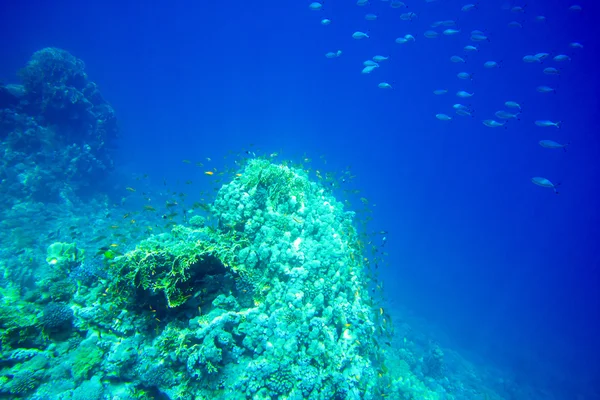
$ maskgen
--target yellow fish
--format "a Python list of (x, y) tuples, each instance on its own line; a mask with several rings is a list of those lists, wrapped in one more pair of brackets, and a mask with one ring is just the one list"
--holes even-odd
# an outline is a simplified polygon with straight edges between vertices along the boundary
[(203, 173), (206, 175), (207, 175), (211, 176), (215, 173), (212, 171), (207, 171)]
[(131, 187), (127, 187), (126, 190), (130, 192), (136, 192), (136, 191), (135, 189)]

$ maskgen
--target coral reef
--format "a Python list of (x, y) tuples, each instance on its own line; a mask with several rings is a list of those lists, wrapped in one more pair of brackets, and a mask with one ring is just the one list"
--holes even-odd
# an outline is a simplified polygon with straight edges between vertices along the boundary
[[(113, 161), (109, 149), (119, 135), (114, 110), (102, 97), (95, 83), (89, 80), (84, 70), (83, 62), (64, 50), (53, 48), (45, 48), (35, 53), (19, 74), (23, 84), (0, 85), (0, 151), (3, 155), (0, 165), (0, 190), (12, 196), (3, 196), (1, 200), (6, 202), (12, 199), (41, 201), (70, 202), (74, 196), (88, 196), (99, 188), (108, 170), (113, 169)], [(91, 187), (93, 181), (97, 186)]]

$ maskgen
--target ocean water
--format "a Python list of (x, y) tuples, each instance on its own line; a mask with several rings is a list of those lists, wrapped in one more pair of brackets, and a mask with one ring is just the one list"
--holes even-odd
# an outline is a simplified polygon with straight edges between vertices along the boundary
[[(465, 12), (466, 0), (407, 0), (404, 8), (391, 1), (323, 1), (319, 10), (310, 9), (311, 2), (262, 1), (244, 2), (4, 2), (0, 8), (1, 55), (0, 138), (2, 142), (0, 253), (2, 258), (0, 398), (192, 398), (600, 399), (600, 296), (599, 197), (598, 81), (598, 5), (592, 0), (481, 1)], [(244, 224), (256, 216), (232, 217), (236, 211), (222, 199), (236, 198), (235, 185), (222, 186), (254, 176), (246, 162), (259, 159), (307, 170), (309, 179), (322, 184), (327, 200), (344, 202), (344, 211), (354, 211), (360, 251), (353, 274), (364, 280), (356, 293), (338, 282), (326, 284), (347, 295), (331, 298), (332, 318), (307, 313), (283, 327), (266, 325), (265, 337), (297, 337), (298, 345), (269, 353), (270, 345), (244, 342), (235, 318), (222, 330), (239, 341), (235, 351), (219, 337), (191, 326), (202, 315), (210, 327), (236, 312), (256, 325), (247, 310), (256, 309), (271, 320), (292, 306), (293, 300), (275, 300), (297, 286), (276, 274), (289, 260), (266, 265), (275, 280), (245, 289), (219, 268), (206, 276), (227, 276), (219, 284), (189, 283), (189, 306), (169, 307), (141, 290), (141, 280), (121, 287), (115, 261), (152, 239), (175, 245), (169, 236), (173, 226), (212, 228), (225, 235), (225, 221)], [(62, 49), (85, 63), (86, 82), (94, 82), (101, 96), (74, 78), (55, 84), (61, 69), (28, 70), (19, 75), (34, 53), (49, 48)], [(327, 320), (335, 338), (314, 338), (304, 331), (314, 318)], [(352, 251), (350, 245), (343, 254), (313, 255), (332, 268)], [(339, 365), (335, 364), (347, 335), (358, 341)], [(212, 206), (215, 220), (195, 226), (191, 219)], [(86, 255), (64, 248), (56, 258), (48, 248), (55, 242), (73, 244)], [(366, 75), (363, 62), (377, 55), (390, 57)], [(338, 312), (351, 298), (370, 310)], [(217, 341), (220, 357), (210, 355), (206, 337)], [(548, 150), (538, 141), (553, 140), (568, 147)], [(325, 343), (325, 355), (313, 355), (310, 343)], [(114, 290), (131, 293), (124, 304), (111, 297)], [(502, 109), (519, 115), (505, 121), (493, 115)], [(555, 188), (532, 184), (534, 176), (549, 179)], [(203, 230), (185, 237), (209, 243)], [(166, 346), (172, 332), (182, 338), (174, 348)], [(457, 115), (452, 105), (462, 103), (470, 115)], [(480, 30), (487, 39), (472, 41), (472, 30)], [(505, 125), (491, 129), (482, 122), (493, 119)], [(560, 127), (535, 125), (544, 120), (560, 123)], [(484, 68), (486, 60), (499, 62), (498, 68)], [(474, 94), (467, 99), (456, 96), (461, 89)], [(553, 89), (549, 94), (536, 91), (542, 84)], [(535, 62), (524, 62), (522, 57), (539, 54)], [(425, 38), (427, 30), (437, 31), (438, 38)], [(303, 291), (317, 282), (306, 277)], [(558, 69), (557, 75), (542, 72), (550, 66)], [(506, 108), (507, 100), (519, 103), (519, 108)], [(395, 43), (409, 33), (415, 40)], [(465, 62), (452, 63), (451, 56), (461, 56)], [(66, 53), (46, 52), (64, 60)], [(353, 39), (358, 30), (369, 38)], [(298, 236), (308, 244), (309, 233)]]

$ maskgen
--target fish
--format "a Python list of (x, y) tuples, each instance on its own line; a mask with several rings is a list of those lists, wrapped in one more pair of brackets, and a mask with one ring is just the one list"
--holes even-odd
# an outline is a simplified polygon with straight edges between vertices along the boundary
[(559, 75), (560, 73), (560, 72), (557, 68), (551, 67), (546, 67), (545, 69), (544, 67), (543, 73), (547, 75)]
[(494, 61), (487, 61), (483, 64), (484, 68), (486, 68), (490, 69), (494, 68), (498, 68), (500, 66), (498, 62)]
[(437, 89), (432, 92), (436, 95), (442, 95), (447, 93), (449, 91), (446, 89)]
[(498, 118), (507, 120), (510, 119), (519, 119), (518, 117), (520, 114), (520, 112), (516, 113), (517, 114), (510, 113), (506, 111), (502, 110), (495, 112), (495, 116)]
[(389, 58), (389, 57), (378, 55), (377, 55), (373, 57), (373, 61), (377, 63), (388, 60)]
[(535, 17), (535, 21), (538, 22), (544, 22), (546, 21), (546, 17), (542, 15), (539, 15)]
[(582, 7), (580, 5), (576, 4), (572, 5), (569, 8), (570, 11), (578, 12), (582, 11)]
[(471, 93), (464, 91), (461, 90), (456, 93), (457, 96), (463, 98), (468, 98), (473, 96), (474, 94), (475, 93)]
[(360, 31), (357, 31), (352, 34), (352, 38), (356, 39), (357, 40), (365, 39), (370, 37), (365, 33)]
[(408, 41), (412, 41), (414, 42), (416, 40), (414, 36), (411, 34), (407, 34), (403, 37)]
[(459, 32), (460, 34), (460, 30), (455, 29), (451, 28), (449, 28), (443, 31), (443, 35), (449, 36), (453, 36), (458, 34)]
[(312, 2), (309, 6), (310, 9), (314, 11), (321, 10), (323, 5), (320, 3), (316, 2)]
[(581, 43), (577, 42), (573, 42), (569, 43), (569, 45), (571, 48), (579, 48), (579, 49), (583, 48), (583, 45)]
[(551, 188), (554, 190), (555, 194), (559, 194), (559, 193), (556, 188), (561, 184), (554, 184), (549, 180), (545, 178), (541, 177), (533, 177), (530, 181), (536, 185), (547, 188)]
[(560, 128), (561, 121), (555, 122), (548, 120), (536, 120), (534, 124), (540, 127), (553, 127)]
[(455, 55), (450, 57), (450, 61), (454, 63), (463, 63), (467, 62), (461, 57)]
[(512, 101), (506, 101), (504, 104), (505, 106), (509, 108), (513, 108), (521, 110), (521, 105), (519, 103)]
[(473, 117), (472, 113), (470, 110), (466, 109), (456, 109), (455, 112), (457, 115), (462, 116), (469, 116)]
[(329, 19), (325, 18), (320, 21), (321, 25), (322, 25), (326, 26), (331, 24), (332, 21)]
[(477, 9), (477, 5), (470, 3), (471, 4), (467, 4), (463, 6), (462, 5), (461, 11), (466, 12), (471, 11)]
[(477, 33), (475, 34), (471, 34), (470, 39), (472, 41), (476, 42), (487, 41), (489, 42), (490, 40), (487, 35), (486, 35), (482, 33)]
[(473, 74), (471, 73), (463, 72), (459, 72), (457, 75), (457, 76), (459, 79), (468, 80), (472, 80), (473, 78)]
[(416, 18), (417, 18), (417, 14), (413, 12), (407, 12), (409, 13), (404, 13), (400, 15), (400, 19), (406, 21), (411, 21)]
[(495, 128), (505, 126), (505, 122), (501, 122), (503, 123), (490, 119), (486, 120), (485, 119), (482, 123), (486, 126), (491, 128)]
[(368, 4), (369, 2), (369, 0), (357, 0), (356, 3), (356, 5), (360, 6), (364, 6)]
[(468, 46), (464, 46), (463, 50), (466, 52), (477, 52), (478, 50), (479, 49), (475, 46), (471, 45), (466, 45)]
[(540, 63), (541, 61), (541, 59), (540, 59), (534, 55), (527, 55), (522, 58), (522, 60), (526, 63)]
[(522, 28), (523, 26), (520, 22), (516, 21), (512, 21), (508, 23), (508, 26), (512, 28)]
[(558, 62), (571, 61), (571, 59), (568, 55), (560, 54), (553, 57), (554, 62), (555, 61)]
[(535, 57), (539, 60), (542, 61), (548, 57), (549, 57), (550, 54), (545, 52), (539, 52), (541, 53), (537, 53), (533, 56)]
[(401, 1), (397, 0), (392, 0), (390, 4), (390, 7), (393, 8), (405, 8), (407, 7), (405, 3)]
[(447, 114), (439, 113), (435, 115), (436, 118), (441, 121), (448, 121), (452, 120), (452, 117), (448, 116)]
[(539, 86), (535, 89), (540, 93), (556, 93), (556, 89), (552, 88), (548, 86), (542, 85), (543, 86)]
[(378, 87), (382, 89), (392, 89), (392, 87), (389, 83), (385, 82), (382, 82), (378, 84)]
[(365, 15), (365, 19), (369, 21), (375, 21), (377, 19), (377, 15), (370, 13)]
[(438, 32), (432, 30), (428, 30), (424, 32), (424, 36), (427, 38), (432, 39), (437, 38), (439, 36)]
[(204, 174), (210, 176), (214, 175), (214, 172), (212, 171), (205, 171)]
[(399, 37), (395, 39), (395, 42), (399, 44), (404, 44), (408, 42), (408, 40), (404, 37)]
[(562, 148), (565, 152), (566, 151), (566, 147), (571, 143), (561, 144), (552, 140), (540, 140), (539, 143), (542, 147), (550, 149), (558, 149)]
[(341, 57), (342, 51), (340, 50), (335, 51), (337, 52), (329, 52), (325, 54), (325, 57), (330, 59), (339, 57), (340, 55)]
[(136, 191), (135, 189), (131, 187), (127, 187), (126, 190), (130, 192), (136, 192)]
[(367, 60), (363, 62), (363, 65), (366, 66), (374, 66), (379, 67), (379, 64), (376, 62), (372, 60)]
[(371, 65), (365, 66), (361, 72), (363, 74), (368, 74), (370, 73), (375, 69), (379, 67), (378, 63), (377, 65)]

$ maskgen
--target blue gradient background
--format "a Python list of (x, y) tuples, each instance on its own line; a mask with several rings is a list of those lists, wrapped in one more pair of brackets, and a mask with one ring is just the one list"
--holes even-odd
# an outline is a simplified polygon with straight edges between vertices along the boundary
[[(499, 364), (528, 382), (554, 383), (556, 393), (569, 392), (572, 386), (588, 385), (599, 378), (600, 294), (599, 198), (600, 168), (598, 48), (598, 4), (582, 0), (583, 13), (568, 13), (569, 1), (527, 1), (526, 13), (517, 15), (503, 9), (500, 1), (483, 2), (477, 11), (462, 14), (460, 1), (408, 2), (420, 18), (411, 22), (399, 21), (400, 12), (377, 0), (368, 7), (357, 7), (353, 1), (329, 0), (318, 13), (308, 9), (309, 2), (264, 0), (248, 2), (145, 2), (3, 2), (0, 14), (1, 53), (0, 78), (10, 83), (33, 52), (47, 46), (62, 47), (86, 62), (86, 71), (116, 110), (123, 133), (117, 157), (122, 172), (143, 172), (175, 179), (196, 177), (180, 160), (214, 158), (252, 143), (267, 152), (278, 151), (290, 158), (327, 156), (326, 170), (341, 170), (351, 164), (364, 195), (376, 204), (373, 229), (387, 229), (390, 264), (382, 273), (391, 303), (425, 320), (445, 344), (482, 361)], [(544, 51), (572, 55), (559, 77), (544, 76), (539, 65), (523, 64), (522, 56)], [(507, 129), (490, 129), (481, 124), (510, 99), (524, 105), (520, 121), (509, 121)], [(435, 113), (451, 113), (458, 89), (476, 92), (469, 102), (475, 110), (475, 118), (454, 117), (449, 124), (435, 119)], [(450, 55), (462, 55), (471, 29), (485, 30), (491, 40), (463, 66), (450, 63)], [(434, 20), (457, 19), (461, 35), (428, 40), (422, 34)], [(370, 76), (361, 75), (362, 62), (378, 53), (391, 58)], [(531, 176), (543, 176), (560, 183), (560, 196), (530, 183)], [(541, 138), (573, 143), (567, 152), (543, 149), (537, 143)], [(563, 120), (561, 130), (535, 127), (535, 119)], [(534, 89), (543, 83), (558, 88), (558, 94), (541, 95)], [(501, 70), (486, 70), (481, 64), (490, 59), (503, 61)], [(397, 46), (394, 39), (409, 32), (417, 42)], [(350, 36), (356, 30), (369, 30), (370, 40), (355, 41)], [(474, 73), (474, 82), (458, 81), (456, 73), (463, 70)], [(377, 83), (386, 80), (395, 87), (389, 91), (378, 90)], [(325, 52), (343, 50), (341, 58), (325, 59)], [(368, 11), (380, 15), (375, 23), (363, 19)], [(522, 30), (506, 27), (511, 19), (523, 23)], [(585, 49), (569, 49), (570, 41), (581, 41)], [(449, 88), (446, 96), (433, 96), (433, 89)], [(535, 15), (546, 15), (547, 23), (535, 23)], [(335, 21), (329, 26), (319, 25), (324, 16)]]

